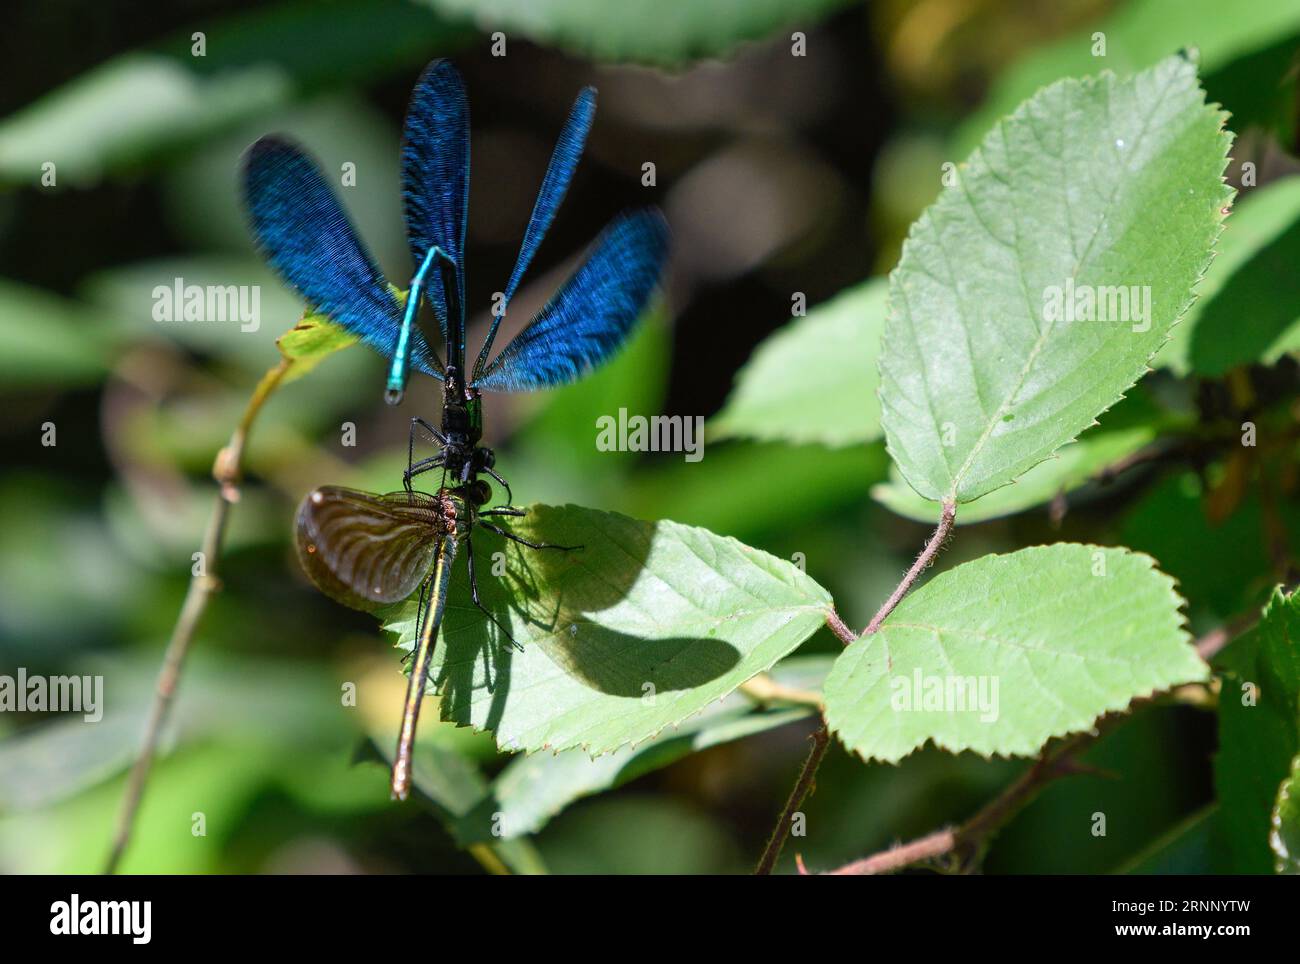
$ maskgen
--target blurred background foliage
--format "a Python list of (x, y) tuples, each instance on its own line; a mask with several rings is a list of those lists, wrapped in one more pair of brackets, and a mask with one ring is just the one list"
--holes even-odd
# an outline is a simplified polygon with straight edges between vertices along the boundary
[[(661, 204), (674, 227), (673, 263), (662, 302), (616, 362), (575, 386), (534, 396), (488, 398), (488, 438), (522, 502), (572, 503), (704, 526), (789, 559), (799, 553), (850, 624), (863, 624), (922, 543), (928, 527), (873, 490), (890, 478), (869, 395), (861, 399), (863, 439), (723, 440), (724, 419), (701, 460), (595, 450), (595, 418), (618, 411), (715, 416), (756, 345), (790, 320), (793, 291), (814, 307), (891, 269), (909, 224), (939, 191), (941, 164), (960, 160), (993, 119), (1055, 76), (1142, 67), (1181, 47), (1199, 46), (1207, 89), (1236, 114), (1237, 160), (1255, 160), (1261, 184), (1295, 171), (1297, 2), (1063, 0), (628, 0), (387, 0), (44, 3), (12, 0), (0, 36), (0, 401), (0, 672), (104, 674), (107, 710), (97, 725), (43, 714), (0, 714), (0, 871), (96, 871), (101, 865), (156, 673), (213, 497), (212, 460), (302, 307), (252, 251), (234, 186), (239, 152), (262, 132), (291, 132), (331, 170), (354, 161), (359, 180), (343, 199), (389, 278), (409, 276), (397, 181), (398, 130), (411, 84), (424, 61), (450, 55), (466, 77), (474, 117), (468, 284), (476, 329), (509, 269), (554, 137), (579, 86), (600, 88), (598, 120), (576, 182), (517, 304), (526, 318), (607, 219), (627, 205)], [(736, 695), (662, 745), (636, 749), (546, 796), (547, 766), (498, 756), (489, 737), (424, 721), (420, 804), (391, 805), (382, 760), (402, 699), (399, 660), (368, 617), (343, 610), (311, 589), (292, 558), (291, 512), (306, 490), (326, 482), (390, 491), (404, 466), (407, 416), (434, 408), (433, 382), (417, 381), (399, 413), (380, 405), (381, 359), (358, 348), (338, 354), (273, 397), (254, 431), (223, 565), (224, 590), (208, 609), (124, 870), (165, 872), (390, 871), (731, 872), (751, 867), (804, 754), (812, 719), (804, 712), (736, 729)], [(966, 528), (943, 564), (1064, 537), (1145, 550), (1180, 580), (1197, 631), (1258, 604), (1292, 565), (1294, 459), (1282, 457), (1274, 485), (1248, 491), (1240, 467), (1213, 458), (1152, 465), (1071, 496), (1068, 514), (1049, 504)], [(1155, 708), (1110, 734), (1088, 758), (1105, 772), (1057, 783), (1008, 827), (989, 855), (990, 872), (1083, 872), (1134, 866), (1214, 868), (1196, 819), (1210, 802), (1214, 719), (1191, 709)], [(924, 751), (896, 767), (864, 766), (833, 747), (807, 808), (809, 834), (791, 844), (811, 866), (829, 866), (968, 815), (1025, 765)], [(1239, 365), (1217, 380), (1157, 372), (1141, 394), (1176, 425), (1295, 390), (1295, 364), (1284, 355), (1270, 370)], [(179, 276), (187, 282), (261, 285), (261, 327), (152, 321), (151, 290)], [(508, 799), (534, 834), (507, 840), (482, 835), (482, 807)], [(845, 296), (837, 324), (853, 325), (853, 305), (880, 302), (872, 287)], [(1151, 840), (1190, 826), (1183, 851), (1148, 853)], [(821, 631), (784, 672), (839, 646)], [(1104, 839), (1080, 830), (1099, 809), (1113, 815)], [(1105, 60), (1088, 52), (1096, 30), (1108, 33)], [(57, 163), (57, 186), (40, 185), (44, 162)], [(341, 706), (340, 687), (356, 682), (357, 706)], [(507, 56), (491, 56), (492, 32), (506, 34)], [(791, 56), (792, 32), (806, 34), (807, 56)], [(643, 162), (657, 165), (656, 186), (640, 184)], [(206, 814), (206, 836), (190, 833), (195, 812)], [(58, 444), (42, 446), (43, 424), (54, 423)], [(191, 56), (195, 31), (204, 33), (205, 57)]]

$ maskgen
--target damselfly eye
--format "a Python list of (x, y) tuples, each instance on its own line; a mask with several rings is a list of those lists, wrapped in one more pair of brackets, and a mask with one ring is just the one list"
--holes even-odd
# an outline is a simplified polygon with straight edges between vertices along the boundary
[(491, 489), (488, 483), (482, 479), (477, 479), (468, 486), (468, 498), (477, 506), (481, 506), (487, 504), (491, 497)]

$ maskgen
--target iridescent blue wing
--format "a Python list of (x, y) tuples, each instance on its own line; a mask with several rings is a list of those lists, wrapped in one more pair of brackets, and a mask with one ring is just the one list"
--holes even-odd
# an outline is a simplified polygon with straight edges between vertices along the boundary
[(580, 92), (570, 112), (556, 145), (529, 221), (515, 266), (475, 364), (474, 378), (481, 375), (488, 358), (501, 318), (554, 218), (556, 212), (566, 193), (581, 155), (595, 115), (596, 93), (595, 88), (587, 87)]
[[(291, 141), (270, 135), (255, 142), (243, 155), (242, 172), (244, 199), (255, 240), (267, 262), (312, 306), (383, 354), (391, 355), (400, 329), (403, 309), (359, 240), (347, 216), (316, 164)], [(421, 370), (440, 378), (441, 366), (418, 331), (412, 347), (413, 364)]]
[(449, 321), (448, 299), (441, 269), (429, 271), (428, 295), (437, 315), (448, 355), (447, 363), (464, 371), (464, 300), (465, 278), (463, 259), (467, 220), (469, 176), (469, 117), (467, 100), (459, 74), (447, 60), (437, 60), (426, 66), (413, 91), (406, 116), (402, 149), (402, 184), (408, 240), (416, 268), (422, 265), (431, 249), (437, 245), (455, 265), (456, 291)]
[(490, 391), (521, 391), (569, 383), (611, 356), (622, 344), (645, 305), (659, 277), (668, 246), (667, 224), (656, 210), (620, 215), (604, 230), (582, 264), (522, 332), (487, 366), (472, 386)]

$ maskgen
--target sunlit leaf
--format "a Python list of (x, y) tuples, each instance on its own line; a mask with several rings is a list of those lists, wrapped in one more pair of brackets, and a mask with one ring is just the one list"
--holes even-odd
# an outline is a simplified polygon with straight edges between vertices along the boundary
[[(534, 506), (512, 529), (529, 540), (584, 546), (577, 551), (532, 550), (478, 528), (473, 535), (482, 602), (524, 648), (516, 653), (470, 602), (464, 579), (453, 586), (433, 671), (443, 719), (493, 730), (502, 749), (521, 750), (582, 748), (594, 756), (650, 739), (669, 726), (683, 722), (785, 656), (823, 624), (830, 601), (828, 594), (795, 566), (730, 539), (671, 522), (649, 523), (578, 507)], [(384, 624), (409, 648), (414, 632), (415, 599), (393, 610)]]
[[(1232, 192), (1220, 181), (1231, 139), (1222, 129), (1225, 114), (1206, 106), (1192, 64), (1176, 56), (1135, 77), (1064, 80), (1038, 93), (992, 131), (943, 194), (914, 225), (891, 281), (881, 365), (882, 417), (891, 453), (908, 483), (925, 499), (971, 501), (1015, 479), (1085, 429), (1146, 371), (1146, 365), (1190, 302), (1193, 286), (1206, 267)], [(1109, 320), (1072, 320), (1088, 314), (1087, 295)]]
[(1061, 544), (984, 557), (941, 574), (903, 600), (875, 634), (859, 638), (844, 651), (825, 682), (826, 720), (847, 747), (864, 758), (895, 762), (929, 742), (949, 751), (971, 750), (986, 755), (1034, 755), (1049, 738), (1087, 729), (1102, 714), (1126, 708), (1133, 699), (1207, 676), (1207, 669), (1190, 644), (1171, 579), (1156, 569), (1151, 558), (1115, 548)]

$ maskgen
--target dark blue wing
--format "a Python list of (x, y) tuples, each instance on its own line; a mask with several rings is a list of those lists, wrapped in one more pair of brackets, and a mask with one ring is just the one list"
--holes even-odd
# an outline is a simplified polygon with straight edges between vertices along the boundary
[(449, 327), (447, 294), (441, 270), (431, 270), (428, 282), (428, 298), (434, 306), (447, 350), (448, 364), (464, 370), (464, 302), (465, 276), (463, 259), (468, 207), (469, 167), (469, 112), (461, 76), (448, 61), (438, 59), (426, 66), (413, 91), (406, 116), (402, 149), (402, 179), (407, 235), (415, 265), (420, 267), (432, 247), (437, 246), (455, 263), (456, 289)]
[(569, 383), (613, 354), (622, 344), (648, 300), (659, 277), (668, 246), (668, 227), (659, 211), (649, 210), (619, 216), (603, 232), (582, 264), (524, 330), (495, 359), (473, 383), (474, 387), (494, 391), (521, 391)]
[(581, 155), (595, 115), (596, 93), (595, 88), (587, 87), (580, 92), (571, 110), (557, 142), (528, 224), (515, 266), (476, 362), (474, 376), (479, 377), (487, 361), (501, 318), (554, 218), (556, 212), (566, 193)]
[[(244, 200), (256, 242), (268, 262), (304, 300), (384, 355), (392, 354), (401, 324), (402, 308), (358, 238), (348, 218), (316, 164), (291, 141), (269, 135), (258, 140), (244, 154), (242, 169)], [(412, 360), (418, 369), (439, 377), (440, 366), (420, 333), (414, 332)]]

